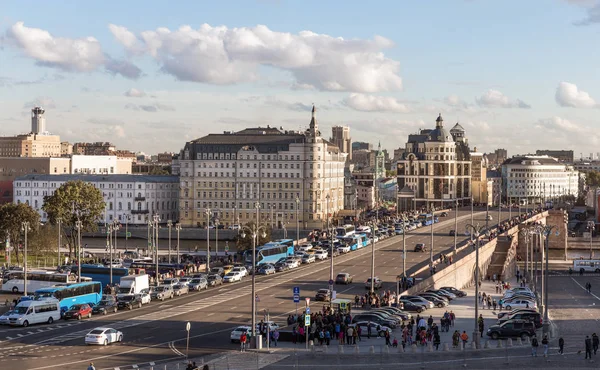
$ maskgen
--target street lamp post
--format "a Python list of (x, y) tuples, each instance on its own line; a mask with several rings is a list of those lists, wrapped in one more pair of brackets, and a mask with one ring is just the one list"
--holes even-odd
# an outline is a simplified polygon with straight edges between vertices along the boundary
[(172, 228), (173, 224), (171, 219), (167, 220), (168, 234), (168, 260), (170, 264), (172, 262), (171, 257), (171, 236)]
[(402, 218), (403, 222), (403, 226), (402, 230), (403, 236), (403, 261), (402, 265), (403, 277), (403, 290), (405, 290), (405, 285), (404, 285), (407, 280), (406, 269), (406, 239), (407, 227), (408, 217), (404, 213)]
[[(219, 224), (219, 220), (218, 218), (214, 220), (215, 232), (215, 246), (216, 258), (218, 261), (218, 236)], [(217, 214), (218, 216), (218, 213)]]
[(156, 213), (153, 217), (155, 240), (154, 244), (155, 262), (155, 270), (156, 286), (160, 285), (159, 284), (159, 265), (158, 244), (159, 228), (158, 224), (160, 220), (160, 216)]
[(252, 304), (252, 312), (251, 329), (252, 337), (256, 342), (256, 286), (256, 251), (257, 239), (259, 235), (264, 238), (266, 237), (267, 225), (259, 225), (259, 215), (260, 203), (256, 201), (255, 205), (256, 213), (256, 223), (251, 226), (242, 226), (242, 238), (245, 238), (246, 234), (245, 235), (246, 230), (252, 238), (252, 292), (251, 296)]
[(434, 257), (433, 259), (434, 241), (434, 235), (433, 231), (434, 227), (435, 219), (434, 207), (432, 206), (430, 210), (432, 219), (431, 220), (431, 226), (430, 230), (431, 242), (430, 255), (430, 259), (431, 267), (433, 267)]
[(457, 249), (457, 243), (458, 225), (457, 221), (458, 217), (458, 200), (456, 197), (455, 202), (455, 216), (454, 241), (454, 248), (453, 259), (456, 259)]
[(58, 239), (57, 258), (57, 266), (59, 266), (60, 268), (61, 262), (61, 258), (60, 250), (62, 242), (61, 239), (62, 237), (61, 232), (62, 218), (60, 217), (57, 218), (58, 226)]
[[(207, 249), (206, 270), (207, 275), (210, 271), (210, 220), (211, 212), (212, 212), (210, 208), (205, 209), (205, 214), (207, 218)], [(257, 221), (258, 223), (258, 219), (257, 217)], [(258, 218), (258, 213), (257, 216)]]
[(590, 231), (590, 259), (593, 259), (593, 234), (595, 227), (595, 222), (593, 221), (588, 221), (588, 225), (587, 225)]
[(128, 222), (130, 217), (129, 215), (125, 215), (125, 221), (126, 225), (125, 232), (125, 250), (128, 250)]
[(180, 223), (176, 223), (175, 228), (177, 232), (177, 263), (178, 265), (181, 263), (180, 260), (180, 237), (181, 225)]
[(81, 280), (81, 233), (82, 223), (79, 219), (75, 225), (77, 229), (78, 241), (78, 281), (80, 284)]
[(370, 292), (373, 293), (374, 291), (375, 268), (375, 233), (376, 223), (372, 221), (371, 226), (371, 234), (372, 238), (371, 247), (372, 245), (371, 252), (371, 279)]
[(300, 200), (298, 196), (297, 196), (295, 201), (296, 203), (296, 228), (297, 233), (296, 238), (297, 236), (296, 243), (296, 247), (300, 246), (299, 245), (299, 229), (300, 225), (299, 212), (299, 208)]
[(476, 248), (475, 279), (475, 323), (473, 335), (473, 340), (476, 344), (476, 348), (480, 348), (480, 335), (478, 321), (478, 312), (479, 308), (478, 307), (479, 303), (478, 299), (479, 293), (479, 251), (481, 239), (480, 237), (487, 228), (478, 225), (466, 224), (467, 233), (468, 233), (475, 237)]
[(28, 264), (27, 260), (28, 240), (28, 233), (30, 229), (30, 225), (28, 221), (23, 221), (22, 224), (22, 230), (24, 233), (24, 291), (23, 289), (24, 296), (27, 296), (27, 284)]

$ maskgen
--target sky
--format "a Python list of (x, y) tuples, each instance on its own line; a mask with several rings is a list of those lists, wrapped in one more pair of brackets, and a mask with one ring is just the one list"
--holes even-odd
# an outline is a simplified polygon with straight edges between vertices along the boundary
[(153, 153), (182, 150), (186, 142), (213, 133), (267, 125), (302, 131), (309, 126), (311, 105), (315, 104), (321, 132), (328, 139), (333, 125), (349, 125), (353, 141), (379, 142), (388, 151), (405, 146), (408, 135), (433, 126), (440, 112), (448, 129), (458, 122), (464, 127), (471, 147), (486, 153), (504, 147), (511, 155), (531, 153), (538, 149), (572, 149), (577, 158), (600, 152), (600, 121), (600, 0), (525, 0), (333, 1), (242, 0), (236, 1), (104, 1), (98, 2), (0, 1), (0, 135), (14, 135), (30, 131), (30, 109), (39, 104), (46, 109), (47, 130), (70, 142), (111, 141), (120, 149)]

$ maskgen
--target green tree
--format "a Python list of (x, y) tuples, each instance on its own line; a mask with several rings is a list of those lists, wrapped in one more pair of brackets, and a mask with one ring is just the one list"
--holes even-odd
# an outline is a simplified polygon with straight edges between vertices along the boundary
[(78, 220), (81, 221), (81, 232), (95, 232), (98, 228), (98, 223), (101, 219), (105, 208), (105, 203), (103, 197), (102, 192), (92, 184), (78, 180), (79, 181), (69, 181), (63, 184), (51, 195), (44, 197), (44, 204), (42, 208), (47, 214), (51, 224), (56, 225), (60, 217), (62, 224), (62, 231), (68, 243), (70, 258), (73, 251), (73, 246), (77, 245), (77, 233), (76, 224)]
[(149, 174), (150, 175), (170, 175), (170, 167), (154, 166), (150, 169)]
[(37, 231), (28, 241), (28, 253), (40, 256), (44, 255), (49, 256), (53, 258), (56, 257), (58, 241), (57, 235), (58, 233), (58, 227), (54, 225), (46, 224), (38, 227)]
[[(253, 230), (255, 223), (251, 221), (244, 226), (236, 238), (236, 244), (239, 251), (247, 250), (252, 248), (252, 236), (248, 229)], [(263, 245), (271, 240), (271, 230), (270, 226), (265, 225), (264, 230), (264, 238), (262, 230), (258, 233), (257, 243), (256, 245), (257, 247)]]
[(386, 177), (396, 177), (397, 173), (397, 171), (395, 170), (386, 170)]
[(22, 229), (22, 222), (29, 222), (29, 227), (28, 238), (32, 237), (38, 228), (40, 216), (32, 207), (25, 203), (16, 204), (10, 203), (0, 205), (0, 237), (3, 238), (8, 237), (14, 248), (10, 255), (15, 257), (17, 264), (19, 261), (19, 250), (18, 246), (19, 242), (24, 241)]
[(588, 186), (599, 186), (600, 184), (600, 173), (596, 171), (590, 171), (586, 173), (586, 182)]

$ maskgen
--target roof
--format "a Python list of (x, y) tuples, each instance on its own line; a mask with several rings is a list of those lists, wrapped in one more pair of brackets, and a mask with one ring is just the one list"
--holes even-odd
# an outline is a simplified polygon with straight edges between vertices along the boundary
[(456, 131), (460, 131), (464, 132), (466, 130), (457, 122), (450, 131), (451, 132)]
[(40, 175), (36, 174), (30, 174), (18, 177), (14, 180), (29, 180), (66, 182), (67, 181), (75, 181), (80, 180), (86, 182), (137, 182), (160, 183), (179, 183), (179, 177), (170, 175), (144, 175), (122, 174), (115, 174), (111, 175), (103, 174), (96, 175), (84, 174), (60, 174), (54, 175), (44, 174)]
[(454, 142), (453, 138), (445, 128), (441, 127), (436, 127), (436, 129), (432, 130), (429, 134), (427, 138), (428, 143), (429, 142)]
[[(558, 160), (552, 157), (546, 156), (538, 156), (532, 155), (530, 156), (515, 156), (506, 160), (502, 165), (561, 165)], [(524, 163), (526, 162), (532, 162), (530, 163)]]
[(303, 142), (305, 138), (303, 134), (292, 131), (281, 131), (276, 128), (269, 127), (263, 128), (260, 127), (256, 128), (248, 128), (234, 133), (212, 134), (193, 140), (192, 143), (201, 144), (258, 144)]

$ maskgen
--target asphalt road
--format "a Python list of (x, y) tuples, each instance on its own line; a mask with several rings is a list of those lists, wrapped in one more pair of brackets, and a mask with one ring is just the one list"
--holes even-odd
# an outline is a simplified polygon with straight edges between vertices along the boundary
[[(82, 369), (90, 361), (94, 361), (97, 369), (120, 367), (179, 357), (186, 352), (186, 339), (185, 322), (191, 322), (189, 349), (190, 358), (238, 347), (229, 341), (229, 333), (235, 326), (249, 323), (251, 314), (250, 301), (251, 277), (243, 281), (163, 302), (153, 302), (141, 309), (97, 317), (79, 322), (62, 322), (51, 325), (39, 325), (26, 328), (0, 328), (0, 344), (4, 350), (0, 353), (0, 368), (45, 369)], [(267, 277), (258, 276), (256, 289), (260, 300), (257, 305), (257, 311), (261, 314), (266, 307), (270, 310), (271, 319), (283, 325), (288, 314), (294, 312), (296, 307), (292, 299), (292, 287), (300, 285), (302, 303), (304, 297), (313, 297), (317, 289), (327, 287), (330, 264), (328, 260)], [(336, 288), (339, 297), (351, 298), (365, 292), (364, 281), (370, 276), (371, 262), (371, 247), (334, 258), (334, 273), (348, 272), (354, 275), (354, 284)], [(402, 236), (398, 236), (376, 243), (376, 273), (384, 282), (384, 289), (395, 289), (395, 278), (402, 270)], [(124, 342), (105, 347), (85, 346), (82, 338), (91, 328), (108, 325), (124, 332)], [(408, 270), (417, 264), (429, 259), (429, 253), (416, 253), (411, 251), (416, 243), (430, 244), (430, 227), (424, 227), (406, 235), (407, 255), (406, 262)], [(450, 214), (434, 227), (434, 255), (452, 248), (454, 237), (448, 235), (449, 230), (454, 229), (454, 213)], [(469, 211), (459, 211), (459, 242), (467, 238), (463, 235), (465, 225), (471, 221)], [(475, 214), (475, 222), (484, 223), (485, 212)], [(496, 220), (497, 212), (490, 212)], [(314, 302), (312, 307), (321, 307)], [(503, 211), (504, 218), (509, 215)]]

